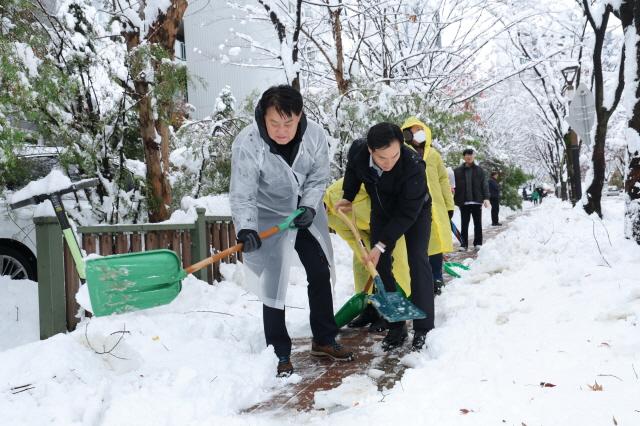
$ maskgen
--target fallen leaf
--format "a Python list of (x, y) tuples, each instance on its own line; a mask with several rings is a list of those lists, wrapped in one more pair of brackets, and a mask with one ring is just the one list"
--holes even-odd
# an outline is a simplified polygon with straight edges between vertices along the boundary
[(155, 336), (153, 337), (152, 338), (153, 341), (158, 341), (160, 339), (159, 336)]
[(606, 343), (608, 342), (603, 342), (599, 345), (601, 346), (605, 346), (610, 347), (610, 344)]
[(475, 412), (474, 411), (473, 409), (466, 409), (462, 408), (464, 409), (460, 409), (461, 414), (464, 414), (465, 415), (471, 412)]
[(597, 383), (597, 381), (595, 381), (594, 385), (586, 385), (593, 391), (603, 391), (603, 387), (602, 385)]
[(540, 382), (540, 386), (543, 387), (556, 387), (556, 385), (551, 383), (545, 382)]

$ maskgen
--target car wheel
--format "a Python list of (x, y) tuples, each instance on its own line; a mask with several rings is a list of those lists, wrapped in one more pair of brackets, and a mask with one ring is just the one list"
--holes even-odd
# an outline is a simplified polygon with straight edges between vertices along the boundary
[(0, 275), (8, 276), (12, 279), (29, 279), (35, 281), (37, 276), (35, 261), (31, 256), (23, 252), (12, 247), (0, 246)]

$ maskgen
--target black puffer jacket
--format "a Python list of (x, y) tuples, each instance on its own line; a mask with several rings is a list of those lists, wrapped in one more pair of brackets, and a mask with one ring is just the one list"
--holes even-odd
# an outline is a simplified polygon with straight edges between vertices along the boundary
[[(454, 170), (456, 186), (455, 190), (454, 201), (457, 206), (463, 206), (467, 202), (472, 202), (481, 203), (485, 200), (490, 200), (490, 194), (488, 180), (486, 174), (482, 168), (474, 163), (472, 166), (468, 167), (464, 164), (461, 165)], [(468, 191), (467, 178), (467, 173), (470, 173), (471, 188)]]
[(365, 139), (359, 139), (353, 143), (348, 155), (348, 161), (343, 184), (344, 198), (352, 202), (363, 183), (370, 198), (372, 207), (371, 216), (372, 225), (377, 224), (383, 224), (380, 241), (386, 245), (394, 244), (410, 227), (415, 221), (422, 208), (430, 199), (428, 191), (425, 169), (425, 164), (414, 151), (402, 144), (400, 158), (394, 167), (380, 176), (370, 166), (370, 156)]

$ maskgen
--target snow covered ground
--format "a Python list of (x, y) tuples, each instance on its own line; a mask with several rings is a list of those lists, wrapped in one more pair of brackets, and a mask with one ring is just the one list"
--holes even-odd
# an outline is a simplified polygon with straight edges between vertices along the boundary
[(38, 304), (37, 283), (27, 280), (12, 280), (7, 276), (0, 276), (0, 352), (10, 348), (39, 340), (39, 321)]
[[(352, 425), (370, 421), (379, 424), (494, 425), (569, 425), (640, 424), (640, 290), (637, 266), (640, 262), (640, 247), (622, 237), (623, 202), (619, 197), (604, 200), (605, 221), (586, 216), (581, 209), (550, 199), (514, 221), (505, 232), (485, 243), (469, 273), (450, 284), (436, 300), (436, 328), (428, 337), (428, 350), (406, 356), (402, 361), (409, 366), (400, 384), (381, 393), (366, 375), (350, 377), (337, 389), (316, 394), (316, 406), (327, 411), (270, 415), (243, 415), (238, 413), (300, 378), (281, 380), (274, 377), (276, 361), (271, 351), (264, 348), (260, 303), (243, 289), (241, 269), (229, 265), (223, 269), (226, 280), (212, 287), (193, 278), (185, 280), (181, 295), (170, 305), (140, 312), (82, 321), (77, 331), (0, 352), (0, 410), (3, 424), (119, 425), (274, 424), (311, 424)], [(294, 272), (288, 296), (288, 322), (292, 336), (310, 336), (304, 272), (298, 267)], [(336, 237), (335, 245), (339, 282), (336, 288), (336, 308), (352, 293), (351, 256), (347, 247)]]

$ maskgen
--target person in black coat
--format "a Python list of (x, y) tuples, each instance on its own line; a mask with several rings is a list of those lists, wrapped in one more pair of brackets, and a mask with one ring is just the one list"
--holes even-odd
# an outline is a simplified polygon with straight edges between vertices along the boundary
[(501, 186), (497, 180), (499, 175), (497, 171), (492, 172), (488, 183), (489, 185), (490, 198), (491, 208), (492, 226), (501, 226), (501, 223), (499, 223), (499, 211), (501, 196)]
[(468, 148), (463, 151), (464, 163), (454, 170), (456, 185), (454, 200), (455, 204), (460, 208), (461, 216), (461, 233), (462, 239), (461, 250), (468, 250), (468, 230), (470, 219), (473, 216), (474, 228), (474, 246), (477, 250), (483, 243), (482, 228), (482, 206), (488, 208), (490, 204), (489, 200), (490, 198), (488, 180), (483, 169), (475, 163), (475, 153), (473, 149)]
[[(387, 291), (396, 291), (395, 280), (393, 275), (391, 254), (398, 239), (405, 236), (411, 281), (411, 301), (428, 315), (426, 319), (413, 320), (414, 336), (412, 344), (414, 350), (419, 350), (424, 346), (426, 335), (434, 326), (434, 294), (433, 281), (427, 253), (431, 222), (431, 202), (428, 190), (424, 162), (414, 151), (404, 145), (402, 131), (398, 126), (390, 123), (379, 123), (370, 129), (365, 140), (356, 140), (349, 150), (348, 161), (343, 184), (344, 198), (335, 204), (336, 210), (342, 208), (349, 209), (362, 183), (371, 199), (371, 212), (370, 221), (372, 250), (369, 258), (376, 266)], [(391, 323), (388, 333), (383, 341), (383, 350), (390, 350), (401, 345), (408, 336), (405, 322)]]

